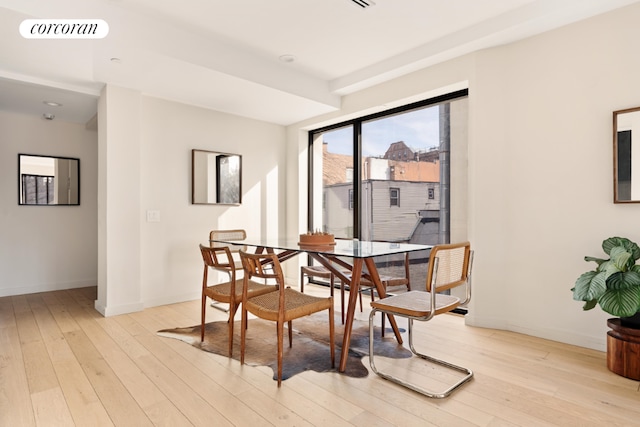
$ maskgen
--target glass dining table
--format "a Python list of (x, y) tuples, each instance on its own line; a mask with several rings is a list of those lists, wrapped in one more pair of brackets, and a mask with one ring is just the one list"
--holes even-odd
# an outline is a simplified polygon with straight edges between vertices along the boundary
[[(363, 273), (363, 265), (366, 266), (366, 271), (381, 298), (385, 298), (385, 290), (374, 261), (375, 257), (419, 251), (430, 250), (432, 246), (428, 245), (373, 241), (348, 240), (336, 239), (335, 245), (321, 246), (315, 246), (299, 245), (299, 238), (269, 237), (265, 238), (249, 238), (242, 240), (214, 239), (209, 242), (214, 243), (256, 248), (256, 253), (265, 251), (277, 253), (280, 261), (285, 261), (304, 252), (332, 272), (340, 279), (349, 285), (350, 289), (345, 324), (339, 371), (343, 373), (346, 367), (356, 307), (359, 293), (360, 279)], [(402, 344), (402, 338), (394, 318), (389, 314), (389, 321), (398, 342)]]

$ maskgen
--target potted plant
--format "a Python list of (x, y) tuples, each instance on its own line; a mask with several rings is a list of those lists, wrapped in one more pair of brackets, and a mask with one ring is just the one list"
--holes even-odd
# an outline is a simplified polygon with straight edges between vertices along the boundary
[(629, 239), (618, 237), (612, 237), (603, 241), (602, 248), (610, 259), (604, 259), (586, 256), (585, 261), (597, 263), (597, 269), (583, 273), (576, 281), (572, 289), (574, 300), (584, 301), (583, 310), (589, 310), (599, 305), (601, 309), (620, 319), (609, 319), (607, 325), (613, 329), (607, 333), (607, 365), (611, 371), (629, 378), (640, 380), (640, 366), (637, 362), (637, 355), (640, 350), (640, 265), (636, 263), (640, 257), (640, 247)]

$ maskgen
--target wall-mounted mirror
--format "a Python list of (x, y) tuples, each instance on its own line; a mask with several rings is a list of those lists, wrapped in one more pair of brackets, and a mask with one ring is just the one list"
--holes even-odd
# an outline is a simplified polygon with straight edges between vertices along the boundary
[[(640, 203), (640, 107), (632, 108), (613, 112), (613, 131), (614, 165), (614, 203)], [(634, 144), (637, 145), (634, 149)]]
[(77, 158), (57, 157), (38, 155), (18, 154), (18, 195), (19, 205), (80, 205), (80, 160)]
[(192, 204), (231, 204), (236, 205), (241, 203), (241, 196), (242, 156), (235, 154), (198, 150), (194, 149), (192, 152)]

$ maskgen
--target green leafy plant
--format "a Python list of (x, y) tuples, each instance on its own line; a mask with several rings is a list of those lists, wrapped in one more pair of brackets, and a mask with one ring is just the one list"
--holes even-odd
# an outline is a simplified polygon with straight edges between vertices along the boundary
[(618, 237), (612, 237), (603, 241), (602, 247), (605, 253), (609, 255), (609, 259), (603, 259), (587, 256), (583, 259), (589, 262), (594, 261), (597, 265), (597, 269), (582, 274), (576, 281), (574, 288), (572, 288), (574, 300), (585, 301), (584, 310), (589, 310), (598, 305), (606, 312), (615, 316), (624, 317), (631, 317), (640, 311), (640, 265), (635, 264), (640, 257), (640, 247), (629, 239)]

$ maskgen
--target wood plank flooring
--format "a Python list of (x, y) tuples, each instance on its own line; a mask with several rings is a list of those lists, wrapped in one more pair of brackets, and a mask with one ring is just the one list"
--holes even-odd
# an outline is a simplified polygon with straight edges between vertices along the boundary
[[(242, 366), (235, 360), (207, 353), (181, 342), (155, 335), (158, 329), (199, 324), (199, 300), (152, 308), (137, 313), (105, 318), (93, 309), (96, 287), (0, 298), (0, 426), (252, 426), (528, 426), (640, 426), (640, 383), (615, 375), (606, 369), (605, 353), (508, 332), (464, 326), (462, 317), (446, 315), (416, 326), (416, 346), (431, 354), (474, 369), (475, 378), (446, 400), (430, 400), (371, 374), (365, 378), (350, 378), (334, 373), (305, 372), (285, 381), (279, 390), (269, 368)], [(426, 381), (439, 382), (444, 378), (440, 371), (414, 358), (407, 367), (389, 366)], [(210, 307), (207, 315), (209, 320), (223, 320), (226, 314)], [(328, 290), (308, 285), (308, 292), (326, 294)], [(367, 320), (367, 313), (357, 313), (358, 319)], [(384, 359), (376, 359), (379, 368), (385, 364)]]

